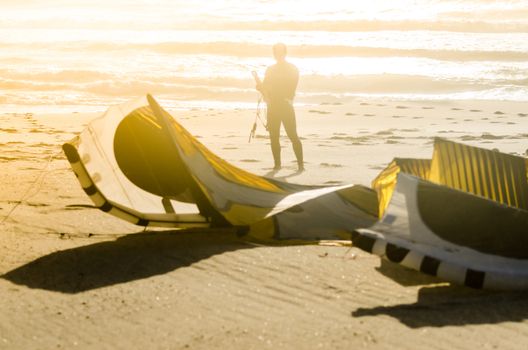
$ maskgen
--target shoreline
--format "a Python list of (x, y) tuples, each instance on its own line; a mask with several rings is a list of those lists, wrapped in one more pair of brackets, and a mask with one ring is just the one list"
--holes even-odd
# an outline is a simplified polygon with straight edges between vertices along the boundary
[[(486, 110), (498, 105), (498, 109), (517, 110), (525, 110), (526, 101), (497, 99), (472, 99), (452, 98), (448, 99), (434, 98), (420, 98), (416, 99), (410, 98), (379, 96), (348, 96), (340, 97), (331, 95), (324, 97), (315, 97), (298, 98), (294, 102), (296, 109), (311, 108), (319, 106), (360, 105), (365, 102), (367, 106), (381, 103), (392, 104), (409, 104), (417, 106), (424, 105), (434, 105), (438, 106), (447, 105), (458, 106), (462, 110), (469, 105), (480, 105)], [(153, 96), (158, 99), (163, 107), (170, 112), (217, 111), (255, 110), (259, 97), (255, 92), (255, 98), (248, 100), (202, 100), (198, 99), (182, 100), (177, 100), (162, 94), (154, 94)], [(45, 105), (3, 104), (0, 108), (0, 115), (7, 114), (23, 115), (27, 114), (42, 115), (62, 115), (67, 114), (76, 115), (104, 113), (110, 106), (133, 100), (140, 95), (122, 98), (113, 102), (109, 101), (108, 104), (94, 105)], [(266, 105), (261, 102), (261, 107)]]

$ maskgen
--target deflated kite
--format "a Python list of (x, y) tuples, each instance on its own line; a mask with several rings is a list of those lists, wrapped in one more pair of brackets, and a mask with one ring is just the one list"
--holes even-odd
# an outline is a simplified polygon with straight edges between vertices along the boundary
[(362, 249), (407, 267), (453, 282), (476, 288), (505, 289), (528, 289), (528, 200), (527, 163), (525, 158), (464, 145), (436, 138), (432, 161), (405, 159), (397, 159), (372, 182), (380, 194), (380, 211), (382, 215), (380, 221), (371, 227), (357, 230), (353, 233), (352, 240), (355, 245)]
[(186, 130), (149, 95), (138, 100), (111, 108), (100, 117), (90, 122), (85, 130), (72, 141), (64, 145), (63, 149), (84, 190), (99, 209), (135, 224), (143, 226), (163, 226), (176, 228), (234, 226), (261, 240), (292, 240), (315, 241), (323, 239), (338, 239), (346, 232), (373, 224), (377, 218), (377, 199), (375, 191), (366, 187), (350, 185), (345, 186), (319, 187), (290, 184), (251, 174), (228, 163), (211, 152)]
[(92, 121), (78, 137), (62, 147), (85, 192), (99, 209), (137, 225), (182, 228), (234, 227), (240, 233), (257, 240), (291, 243), (295, 241), (313, 242), (351, 237), (353, 244), (362, 249), (408, 267), (453, 282), (476, 288), (509, 289), (528, 289), (528, 198), (527, 161), (523, 158), (459, 144), (436, 138), (432, 159), (395, 159), (372, 183), (373, 189), (358, 185), (332, 186), (307, 186), (287, 183), (249, 173), (228, 163), (208, 150), (148, 95), (135, 101), (111, 108), (100, 117)]

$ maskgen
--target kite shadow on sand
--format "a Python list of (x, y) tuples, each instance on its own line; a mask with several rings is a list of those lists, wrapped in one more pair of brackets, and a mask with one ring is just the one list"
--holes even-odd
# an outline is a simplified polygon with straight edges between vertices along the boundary
[(424, 275), (410, 269), (402, 269), (396, 264), (383, 260), (378, 272), (405, 286), (423, 286), (418, 290), (417, 299), (415, 303), (386, 306), (377, 306), (370, 308), (359, 308), (351, 312), (351, 316), (360, 317), (386, 315), (393, 317), (409, 328), (457, 326), (487, 324), (496, 324), (506, 322), (521, 322), (528, 319), (528, 292), (522, 291), (503, 292), (470, 289), (455, 285), (439, 284), (439, 280), (431, 276)]
[(209, 257), (231, 251), (254, 247), (240, 241), (231, 233), (222, 233), (198, 232), (194, 230), (189, 232), (159, 232), (128, 235), (119, 238), (113, 241), (107, 241), (60, 251), (44, 256), (5, 274), (1, 277), (14, 283), (34, 288), (73, 294), (99, 288), (164, 274), (182, 267), (186, 267)]

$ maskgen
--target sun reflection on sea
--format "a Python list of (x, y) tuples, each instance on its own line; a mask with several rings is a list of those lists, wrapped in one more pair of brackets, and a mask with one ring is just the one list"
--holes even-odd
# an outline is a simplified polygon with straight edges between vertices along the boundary
[(528, 77), (528, 5), (525, 1), (487, 2), (476, 0), (445, 1), (435, 0), (382, 0), (345, 2), (336, 0), (299, 2), (291, 0), (275, 1), (250, 0), (243, 2), (228, 0), (222, 2), (169, 0), (159, 2), (112, 0), (82, 0), (19, 3), (4, 2), (0, 17), (0, 100), (4, 107), (22, 104), (33, 106), (43, 105), (68, 106), (77, 104), (103, 106), (149, 92), (169, 101), (197, 101), (247, 103), (255, 97), (250, 70), (261, 72), (272, 62), (270, 46), (276, 42), (286, 42), (290, 49), (290, 57), (301, 69), (298, 103), (306, 103), (325, 96), (405, 96), (410, 99), (417, 98), (445, 99), (456, 98), (528, 99), (528, 91), (525, 82)]

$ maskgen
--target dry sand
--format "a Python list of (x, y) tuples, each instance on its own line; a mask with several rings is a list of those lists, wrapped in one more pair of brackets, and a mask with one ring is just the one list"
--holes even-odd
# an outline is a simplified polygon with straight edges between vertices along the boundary
[[(381, 260), (355, 248), (316, 246), (267, 247), (245, 244), (228, 231), (147, 231), (126, 223), (92, 208), (60, 150), (60, 145), (79, 132), (93, 115), (76, 114), (62, 115), (1, 114), (0, 119), (0, 302), (0, 349), (151, 349), (266, 349), (349, 349), (358, 348), (393, 349), (525, 349), (528, 343), (528, 294), (477, 291), (447, 284)], [(287, 167), (274, 176), (292, 182), (311, 184), (357, 183), (366, 184), (394, 157), (431, 157), (433, 136), (439, 136), (480, 146), (523, 155), (528, 145), (528, 111), (523, 104), (499, 102), (407, 102), (367, 100), (344, 104), (329, 102), (314, 106), (298, 108), (298, 122), (305, 149), (307, 172), (295, 174), (295, 161), (288, 141), (283, 141), (283, 160)], [(257, 138), (247, 143), (254, 112), (245, 110), (223, 111), (197, 110), (172, 113), (211, 150), (238, 166), (261, 175), (268, 173), (273, 162), (263, 128), (260, 124)]]

